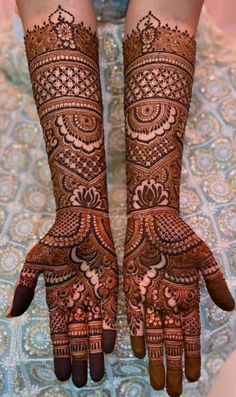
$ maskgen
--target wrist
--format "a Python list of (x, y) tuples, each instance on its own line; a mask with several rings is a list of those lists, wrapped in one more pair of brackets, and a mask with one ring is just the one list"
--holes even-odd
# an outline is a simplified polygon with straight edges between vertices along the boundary
[(107, 209), (107, 211), (94, 208), (83, 207), (77, 206), (64, 206), (66, 207), (61, 207), (56, 209), (56, 216), (59, 217), (66, 214), (67, 213), (73, 213), (75, 217), (78, 216), (82, 215), (81, 214), (94, 216), (103, 218), (107, 218), (109, 217), (109, 213)]
[(140, 210), (127, 209), (127, 217), (130, 218), (130, 217), (139, 219), (142, 218), (149, 216), (154, 216), (159, 214), (166, 215), (171, 215), (180, 216), (180, 213), (179, 208), (170, 207), (166, 206), (161, 206), (157, 207), (153, 207), (147, 208)]
[(128, 213), (147, 213), (154, 212), (173, 211), (179, 213), (179, 189), (176, 189), (177, 182), (170, 177), (168, 183), (162, 179), (160, 173), (157, 177), (153, 177), (146, 176), (145, 179), (138, 180), (139, 176), (136, 172), (136, 174), (132, 173), (133, 178), (129, 175), (128, 181), (129, 179), (132, 183), (128, 184), (127, 195), (127, 207)]
[(75, 179), (67, 177), (66, 179), (64, 178), (62, 182), (63, 185), (63, 189), (54, 188), (54, 194), (56, 198), (56, 206), (57, 210), (68, 208), (72, 211), (74, 207), (76, 212), (82, 211), (87, 212), (108, 213), (109, 208), (108, 203), (108, 198), (106, 180), (100, 181), (99, 185), (89, 184), (81, 184)]

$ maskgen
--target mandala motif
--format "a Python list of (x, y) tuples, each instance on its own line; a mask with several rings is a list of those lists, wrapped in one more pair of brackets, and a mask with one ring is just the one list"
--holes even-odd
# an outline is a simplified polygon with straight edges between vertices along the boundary
[(216, 159), (222, 168), (230, 167), (234, 161), (233, 154), (233, 150), (234, 148), (230, 139), (218, 139), (213, 143), (212, 147)]
[(172, 125), (176, 123), (176, 118), (177, 110), (172, 106), (159, 103), (161, 102), (150, 101), (150, 103), (146, 104), (137, 105), (129, 110), (126, 117), (127, 132), (127, 136), (129, 136), (133, 139), (137, 139), (141, 142), (148, 143), (154, 140), (157, 136), (164, 135), (166, 131), (171, 131)]
[(14, 144), (10, 147), (8, 146), (4, 148), (3, 153), (2, 163), (5, 170), (11, 170), (9, 169), (16, 171), (24, 170), (28, 165), (29, 161), (26, 149), (23, 145), (18, 145)]
[(45, 210), (45, 208), (48, 203), (49, 199), (47, 191), (41, 187), (29, 186), (25, 193), (24, 198), (25, 207), (34, 211), (40, 211)]
[(73, 148), (77, 150), (81, 149), (88, 153), (92, 152), (96, 149), (100, 149), (103, 143), (102, 131), (102, 120), (97, 117), (96, 114), (91, 114), (85, 111), (82, 111), (70, 116), (66, 115), (58, 117), (56, 123), (59, 129), (59, 134), (63, 136), (65, 144), (72, 144)]
[(0, 201), (8, 201), (8, 202), (13, 200), (15, 196), (17, 188), (17, 183), (14, 177), (12, 176), (1, 176), (0, 181)]
[(61, 22), (63, 23), (58, 23), (55, 28), (58, 38), (60, 38), (62, 42), (64, 47), (67, 48), (75, 49), (76, 47), (75, 43), (74, 42), (72, 34), (71, 25), (67, 22)]
[(234, 194), (234, 193), (229, 184), (225, 179), (219, 176), (218, 178), (214, 177), (209, 177), (204, 183), (204, 191), (206, 191), (209, 196), (215, 201), (219, 203), (225, 203), (229, 201), (233, 198)]
[(13, 240), (19, 242), (23, 243), (21, 242), (27, 241), (33, 237), (35, 232), (35, 223), (33, 219), (27, 214), (18, 214), (14, 217), (14, 221), (12, 222), (11, 229), (11, 235)]
[(236, 100), (232, 98), (231, 98), (224, 100), (221, 105), (221, 112), (223, 117), (226, 122), (234, 126), (236, 126), (236, 111), (235, 113)]
[(19, 264), (22, 259), (22, 250), (17, 247), (8, 246), (0, 251), (0, 258), (1, 256), (0, 263), (0, 268), (1, 276), (4, 277), (9, 277), (9, 275), (15, 274), (19, 269)]
[(46, 356), (48, 354), (48, 350), (50, 347), (50, 337), (48, 331), (48, 326), (45, 322), (38, 325), (29, 325), (24, 335), (25, 348), (26, 352), (27, 350), (31, 356), (36, 355), (40, 357)]
[(200, 200), (198, 195), (194, 192), (188, 189), (188, 190), (183, 188), (181, 191), (181, 193), (180, 204), (182, 213), (187, 214), (191, 214), (193, 213), (199, 208), (200, 204)]
[(231, 206), (229, 207), (221, 210), (219, 217), (219, 223), (220, 227), (224, 234), (232, 238), (236, 237), (235, 236), (236, 230), (236, 210), (234, 206)]
[(228, 94), (229, 94), (229, 87), (226, 82), (225, 78), (212, 76), (211, 78), (206, 79), (201, 89), (202, 92), (208, 100), (213, 101), (218, 101), (222, 99)]

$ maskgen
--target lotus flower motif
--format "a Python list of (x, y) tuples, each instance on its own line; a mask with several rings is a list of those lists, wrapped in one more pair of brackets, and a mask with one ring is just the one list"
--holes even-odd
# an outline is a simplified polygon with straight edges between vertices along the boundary
[(73, 190), (73, 194), (70, 198), (70, 202), (75, 206), (79, 206), (87, 208), (91, 208), (102, 209), (102, 201), (101, 196), (99, 192), (95, 187), (87, 188), (85, 186), (81, 186), (78, 188)]
[(133, 205), (134, 209), (141, 209), (160, 206), (163, 205), (167, 205), (169, 201), (168, 198), (169, 194), (168, 193), (164, 188), (164, 187), (161, 183), (157, 182), (153, 179), (149, 179), (151, 180), (146, 180), (136, 187), (135, 193), (133, 199)]

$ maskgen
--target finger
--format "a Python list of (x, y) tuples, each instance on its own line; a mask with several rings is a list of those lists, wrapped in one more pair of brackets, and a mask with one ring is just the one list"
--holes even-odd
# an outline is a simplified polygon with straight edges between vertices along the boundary
[(14, 293), (12, 301), (10, 306), (7, 311), (6, 316), (10, 318), (10, 317), (14, 317), (22, 315), (26, 311), (30, 305), (33, 299), (36, 285), (38, 278), (42, 271), (42, 267), (38, 265), (26, 263), (23, 267), (21, 271), (20, 277), (17, 281), (14, 288)]
[(76, 387), (83, 387), (87, 382), (87, 371), (88, 349), (88, 332), (87, 321), (85, 311), (83, 305), (78, 305), (74, 311), (70, 313), (69, 321), (68, 326), (68, 335), (70, 351), (71, 356), (72, 360), (72, 381)]
[(165, 312), (163, 316), (164, 333), (164, 337), (166, 350), (167, 372), (166, 379), (166, 386), (169, 396), (174, 397), (179, 397), (182, 392), (182, 364), (183, 342), (183, 336), (181, 326), (181, 321), (180, 316), (176, 307), (174, 307), (172, 311)]
[(103, 317), (102, 325), (103, 329), (102, 340), (102, 345), (104, 353), (108, 353), (107, 354), (111, 353), (114, 349), (116, 337), (116, 330), (117, 306), (117, 292), (111, 291), (109, 291), (107, 297), (104, 297), (101, 302), (102, 310), (102, 319)]
[(71, 360), (67, 330), (68, 318), (68, 314), (60, 311), (57, 308), (49, 311), (50, 315), (50, 327), (52, 343), (53, 347), (54, 363), (54, 369), (57, 379), (61, 381), (65, 381), (69, 379), (71, 375)]
[(145, 357), (146, 353), (145, 341), (144, 336), (139, 336), (130, 335), (131, 346), (134, 354), (138, 359), (142, 359)]
[(229, 290), (223, 275), (220, 268), (209, 248), (207, 247), (207, 256), (202, 262), (199, 266), (201, 273), (203, 276), (209, 293), (214, 303), (223, 310), (228, 311), (232, 311), (235, 307), (235, 303), (233, 298)]
[(185, 373), (186, 377), (189, 382), (195, 382), (200, 378), (201, 370), (200, 342), (200, 328), (201, 330), (200, 319), (199, 306), (195, 306), (189, 314), (183, 311), (181, 313), (181, 318), (183, 334), (184, 341), (185, 359)]
[[(141, 295), (132, 285), (134, 282), (134, 278), (132, 275), (132, 270), (134, 269), (133, 260), (125, 264), (126, 271), (124, 275), (124, 290), (126, 297), (126, 301), (127, 319), (130, 332), (131, 346), (134, 354), (137, 358), (141, 359), (145, 357), (145, 351), (144, 326), (144, 321), (145, 317), (144, 312), (144, 306), (141, 300)], [(129, 272), (131, 275), (130, 277)]]
[(145, 331), (147, 348), (149, 357), (149, 371), (150, 381), (152, 386), (155, 390), (159, 390), (164, 388), (165, 384), (165, 374), (163, 360), (163, 349), (164, 345), (163, 340), (163, 329), (162, 318), (160, 312), (156, 312), (154, 308), (150, 307), (151, 308), (147, 308), (146, 317), (146, 329)]
[(144, 319), (145, 315), (144, 306), (142, 302), (138, 303), (137, 301), (135, 305), (133, 301), (132, 304), (129, 300), (127, 310), (127, 315), (128, 323), (130, 330), (130, 335), (131, 345), (133, 352), (135, 356), (136, 357), (140, 359), (144, 358), (146, 353), (144, 333)]
[(116, 336), (116, 330), (110, 329), (103, 329), (102, 338), (102, 344), (103, 352), (107, 354), (109, 354), (113, 352), (115, 346)]
[(102, 317), (101, 310), (100, 306), (93, 301), (91, 301), (87, 307), (88, 335), (89, 333), (89, 352), (90, 372), (91, 378), (96, 382), (100, 381), (103, 378), (105, 370), (104, 369), (104, 355), (102, 347), (102, 337), (103, 333), (102, 324)]
[(103, 351), (108, 354), (112, 352), (114, 349), (116, 337), (116, 330), (117, 308), (117, 304), (118, 282), (118, 277), (116, 269), (116, 266), (112, 266), (109, 270), (109, 272), (107, 268), (106, 276), (104, 279), (102, 289), (102, 295), (103, 297), (101, 302), (102, 312), (102, 320), (103, 318), (102, 327), (103, 325), (102, 343)]

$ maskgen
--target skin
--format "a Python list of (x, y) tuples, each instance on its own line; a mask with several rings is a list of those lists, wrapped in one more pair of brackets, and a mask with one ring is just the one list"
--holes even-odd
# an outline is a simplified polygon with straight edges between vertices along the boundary
[[(202, 0), (166, 0), (146, 0), (145, 2), (138, 0), (131, 0), (129, 5), (125, 23), (125, 32), (124, 39), (134, 29), (141, 18), (151, 10), (161, 20), (162, 24), (168, 23), (172, 27), (178, 26), (181, 31), (187, 30), (189, 34), (195, 36), (199, 18), (203, 2)], [(39, 2), (29, 2), (26, 0), (18, 0), (17, 4), (20, 16), (23, 24), (24, 30), (31, 29), (36, 25), (47, 19), (52, 10), (58, 7), (58, 1), (53, 1), (43, 0)], [(61, 6), (71, 10), (76, 20), (83, 21), (86, 26), (90, 26), (93, 32), (96, 32), (97, 27), (96, 18), (92, 2), (91, 0), (73, 0), (69, 1), (60, 1)], [(165, 381), (165, 376), (163, 363), (150, 363), (149, 369), (151, 383), (155, 389), (160, 389), (164, 387)], [(167, 374), (167, 388), (170, 396), (176, 397), (180, 395), (182, 379), (181, 371), (173, 376), (170, 369)], [(194, 381), (198, 379), (200, 375), (200, 359), (197, 358), (195, 363), (193, 358), (187, 365), (186, 377), (190, 381)], [(234, 303), (230, 300), (230, 296), (227, 297), (226, 302), (219, 302), (217, 296), (218, 284), (214, 285), (209, 284), (208, 288), (213, 300), (221, 307), (225, 310), (232, 310)], [(143, 336), (132, 336), (131, 341), (134, 353), (138, 358), (142, 358), (145, 354), (145, 341)], [(150, 249), (148, 242), (145, 240), (145, 251), (140, 253), (141, 257), (148, 257)], [(147, 315), (147, 319), (152, 321), (153, 315), (151, 308)], [(156, 314), (156, 321), (160, 323), (166, 319), (160, 318), (158, 313)], [(132, 221), (130, 223), (131, 236), (133, 226)], [(157, 247), (157, 256), (161, 247)], [(156, 332), (160, 332), (161, 328), (158, 328)], [(197, 253), (193, 252), (193, 257)], [(142, 313), (139, 314), (141, 319)]]
[(88, 0), (74, 1), (50, 1), (31, 2), (20, 0), (16, 3), (24, 26), (26, 51), (34, 96), (45, 140), (54, 191), (57, 212), (54, 224), (47, 234), (29, 252), (19, 278), (16, 284), (12, 304), (7, 313), (7, 317), (16, 317), (24, 313), (31, 303), (39, 275), (42, 274), (45, 280), (46, 296), (50, 317), (50, 326), (54, 357), (55, 374), (60, 381), (68, 380), (72, 376), (73, 383), (79, 388), (87, 383), (87, 368), (89, 363), (91, 377), (95, 381), (100, 381), (104, 375), (104, 353), (111, 353), (114, 347), (116, 333), (115, 328), (117, 300), (118, 274), (115, 250), (110, 227), (108, 208), (101, 91), (98, 58), (98, 43), (96, 35), (97, 24), (92, 2)]
[[(125, 78), (125, 106), (127, 162), (127, 193), (128, 221), (125, 246), (124, 267), (124, 286), (127, 302), (127, 313), (131, 336), (131, 344), (136, 357), (141, 358), (145, 357), (145, 345), (148, 351), (150, 383), (156, 391), (165, 387), (170, 397), (179, 397), (182, 392), (182, 357), (183, 351), (185, 356), (185, 375), (188, 381), (193, 382), (199, 380), (201, 364), (200, 349), (199, 277), (201, 273), (205, 280), (208, 291), (215, 304), (227, 312), (234, 309), (234, 302), (218, 265), (210, 249), (181, 218), (179, 211), (179, 193), (184, 132), (188, 114), (189, 98), (194, 70), (191, 65), (187, 84), (180, 67), (171, 65), (173, 59), (176, 66), (181, 58), (182, 66), (194, 63), (194, 47), (190, 39), (186, 41), (189, 36), (195, 37), (203, 1), (199, 0), (148, 0), (144, 2), (137, 0), (130, 0), (125, 23), (124, 50)], [(166, 372), (163, 361), (164, 349), (166, 354)], [(169, 27), (169, 39), (165, 27), (167, 23)], [(183, 102), (188, 101), (184, 111)], [(177, 40), (178, 30), (185, 33), (179, 34)], [(162, 28), (158, 28), (158, 20)]]
[(130, 0), (125, 21), (125, 26), (124, 39), (135, 28), (139, 20), (151, 10), (153, 14), (158, 16), (158, 17), (162, 22), (162, 24), (168, 23), (170, 26), (174, 26), (178, 25), (178, 28), (183, 31), (186, 30), (188, 31), (190, 35), (195, 35), (197, 30), (199, 18), (204, 1), (205, 0), (174, 0), (176, 1), (168, 0), (148, 0), (144, 2), (140, 0)]
[(32, 29), (35, 25), (40, 24), (47, 19), (49, 14), (58, 7), (58, 3), (64, 8), (70, 10), (74, 16), (76, 21), (83, 21), (86, 26), (90, 26), (94, 33), (97, 29), (97, 24), (95, 12), (92, 0), (67, 0), (69, 1), (64, 0), (60, 1), (56, 0), (43, 0), (38, 2), (34, 1), (20, 0), (16, 0), (16, 2), (23, 26), (25, 31), (28, 29)]

